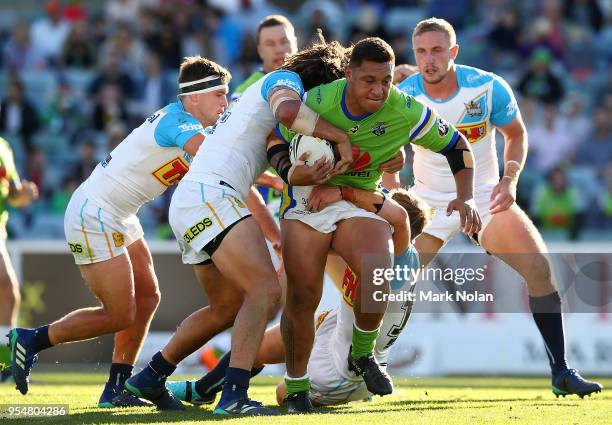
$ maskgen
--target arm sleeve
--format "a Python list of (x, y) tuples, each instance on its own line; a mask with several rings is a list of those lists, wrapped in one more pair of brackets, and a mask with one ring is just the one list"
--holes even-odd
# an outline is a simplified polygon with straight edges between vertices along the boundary
[(170, 113), (162, 117), (155, 130), (154, 137), (157, 144), (162, 147), (178, 147), (182, 149), (187, 141), (196, 135), (204, 133), (204, 129), (200, 122), (190, 115), (181, 113)]
[(304, 89), (299, 75), (291, 71), (283, 70), (279, 70), (271, 73), (266, 76), (261, 87), (261, 95), (264, 100), (268, 101), (272, 91), (280, 87), (286, 88), (294, 91), (299, 94), (300, 98), (304, 95)]
[(510, 87), (501, 77), (495, 76), (493, 81), (492, 102), (492, 108), (490, 120), (492, 124), (497, 127), (502, 127), (509, 123), (517, 116), (518, 110), (518, 106), (516, 100)]

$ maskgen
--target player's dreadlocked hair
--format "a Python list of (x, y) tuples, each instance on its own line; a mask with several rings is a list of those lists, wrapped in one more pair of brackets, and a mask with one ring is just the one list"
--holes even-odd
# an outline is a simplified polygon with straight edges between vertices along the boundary
[(347, 51), (349, 50), (336, 41), (326, 42), (319, 28), (318, 33), (319, 41), (315, 43), (310, 47), (302, 50), (286, 58), (281, 68), (295, 72), (300, 76), (305, 91), (322, 84), (327, 84), (340, 78), (344, 77), (344, 69), (347, 64)]

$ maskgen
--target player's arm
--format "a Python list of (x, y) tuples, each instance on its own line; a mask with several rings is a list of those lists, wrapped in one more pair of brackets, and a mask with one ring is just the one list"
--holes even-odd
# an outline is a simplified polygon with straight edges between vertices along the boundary
[(457, 197), (448, 204), (447, 215), (451, 215), (454, 210), (459, 211), (461, 227), (466, 235), (471, 236), (480, 231), (481, 221), (473, 200), (474, 186), (474, 157), (470, 145), (462, 134), (453, 126), (442, 119), (430, 108), (411, 98), (409, 109), (414, 108), (419, 114), (419, 118), (416, 124), (411, 130), (409, 140), (413, 143), (445, 156), (455, 180)]
[(269, 187), (278, 191), (282, 191), (283, 187), (283, 183), (282, 179), (278, 176), (266, 170), (258, 178), (255, 183), (258, 185)]
[(271, 242), (273, 247), (280, 257), (281, 238), (280, 235), (280, 230), (276, 222), (267, 207), (260, 193), (252, 186), (246, 200), (246, 205), (259, 225), (266, 239)]
[(19, 176), (15, 170), (15, 166), (11, 163), (8, 168), (4, 165), (1, 166), (6, 170), (14, 170), (12, 171), (8, 171), (9, 175), (4, 179), (8, 180), (9, 188), (8, 202), (12, 207), (19, 208), (26, 207), (38, 198), (39, 192), (35, 183), (25, 180), (20, 180)]
[(503, 79), (497, 76), (494, 81), (491, 119), (491, 123), (497, 127), (504, 137), (504, 172), (503, 176), (492, 192), (490, 200), (490, 212), (494, 214), (508, 209), (516, 201), (516, 189), (519, 176), (525, 162), (528, 148), (528, 139), (526, 130), (511, 89)]
[(199, 148), (202, 144), (205, 138), (205, 134), (199, 133), (189, 138), (183, 147), (183, 150), (188, 153), (191, 157), (195, 156)]
[(402, 206), (390, 197), (386, 197), (383, 193), (375, 191), (374, 192), (347, 186), (337, 186), (319, 185), (313, 189), (308, 199), (307, 210), (314, 212), (320, 211), (330, 204), (337, 201), (344, 200), (352, 203), (358, 207), (370, 212), (377, 214), (391, 224), (394, 228), (393, 240), (396, 252), (403, 252), (408, 248), (410, 241), (410, 231), (409, 227), (408, 214)]

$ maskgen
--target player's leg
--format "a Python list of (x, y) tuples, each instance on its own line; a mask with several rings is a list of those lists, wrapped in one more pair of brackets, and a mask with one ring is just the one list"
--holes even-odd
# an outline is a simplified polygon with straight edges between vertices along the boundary
[[(373, 269), (387, 269), (392, 267), (393, 249), (392, 236), (388, 223), (383, 221), (365, 217), (355, 217), (338, 222), (332, 243), (332, 247), (361, 279), (360, 289), (356, 293), (354, 306), (355, 320), (353, 329), (352, 348), (349, 357), (349, 367), (363, 377), (371, 393), (382, 395), (391, 393), (393, 389), (391, 379), (379, 366), (372, 353), (386, 307), (386, 303), (374, 302), (374, 291), (381, 291), (385, 293), (389, 292), (389, 282), (385, 282), (381, 285), (373, 285)], [(370, 261), (365, 257), (370, 255)]]
[(159, 303), (160, 297), (157, 280), (154, 269), (151, 255), (145, 240), (141, 237), (127, 247), (128, 254), (132, 267), (134, 279), (136, 311), (134, 323), (129, 327), (116, 333), (112, 362), (109, 373), (109, 377), (97, 406), (105, 407), (149, 406), (130, 394), (123, 392), (125, 381), (131, 376), (134, 365), (147, 333), (151, 321)]
[(263, 414), (274, 414), (274, 410), (262, 408), (257, 408), (253, 402), (248, 401), (247, 393), (251, 371), (264, 334), (267, 322), (276, 313), (280, 300), (281, 292), (276, 273), (266, 247), (265, 240), (260, 228), (251, 216), (240, 221), (227, 233), (218, 247), (211, 255), (214, 262), (221, 273), (233, 282), (243, 294), (243, 300), (233, 325), (232, 338), (232, 353), (229, 366), (226, 372), (221, 398), (215, 410), (217, 414), (248, 413), (247, 409), (255, 408)]
[(331, 243), (332, 233), (321, 233), (301, 221), (292, 219), (281, 220), (283, 258), (287, 275), (287, 286), (286, 303), (281, 320), (281, 329), (285, 350), (285, 359), (287, 370), (285, 381), (287, 385), (290, 411), (312, 411), (308, 398), (309, 380), (307, 373), (307, 366), (314, 339), (314, 315), (322, 294), (323, 276), (327, 255)]
[(430, 263), (437, 254), (444, 244), (444, 241), (428, 233), (423, 232), (416, 239), (414, 243), (416, 249), (419, 254), (420, 264), (425, 267)]
[(558, 395), (577, 394), (581, 396), (600, 391), (602, 387), (596, 383), (583, 380), (575, 370), (568, 368), (565, 356), (565, 345), (561, 301), (553, 280), (553, 273), (546, 257), (547, 249), (541, 236), (529, 218), (517, 205), (492, 216), (480, 239), (481, 245), (489, 252), (497, 256), (514, 269), (525, 279), (528, 287), (530, 307), (536, 324), (543, 338), (551, 367), (553, 386), (553, 392)]
[[(14, 270), (10, 260), (9, 254), (3, 239), (0, 243), (0, 341), (6, 341), (10, 330), (17, 325), (17, 317), (21, 299), (18, 281)], [(6, 343), (0, 343), (0, 383), (10, 378), (11, 374), (10, 364), (11, 356), (11, 351), (9, 347)]]

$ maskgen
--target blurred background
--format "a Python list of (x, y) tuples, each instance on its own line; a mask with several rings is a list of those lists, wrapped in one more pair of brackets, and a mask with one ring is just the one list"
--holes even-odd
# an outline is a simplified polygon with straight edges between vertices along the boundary
[[(11, 239), (63, 239), (63, 213), (72, 191), (84, 180), (99, 161), (151, 112), (175, 99), (177, 70), (183, 56), (200, 54), (226, 66), (233, 74), (232, 89), (260, 66), (254, 39), (255, 27), (262, 17), (275, 13), (286, 14), (295, 25), (300, 46), (308, 44), (319, 26), (327, 38), (349, 43), (369, 35), (380, 35), (394, 47), (398, 63), (413, 63), (410, 36), (416, 22), (430, 16), (444, 17), (457, 28), (460, 47), (458, 62), (496, 72), (510, 83), (519, 102), (529, 133), (530, 148), (527, 165), (519, 184), (519, 204), (524, 207), (542, 230), (547, 240), (612, 240), (612, 0), (370, 0), (319, 0), (297, 1), (247, 0), (47, 0), (0, 1), (0, 134), (8, 140), (15, 153), (20, 175), (37, 183), (42, 193), (41, 200), (24, 211), (14, 211), (8, 224)], [(166, 214), (170, 191), (142, 210), (140, 215), (148, 240), (173, 238), (167, 224)], [(405, 184), (411, 184), (410, 166), (402, 175)]]
[[(529, 133), (530, 147), (527, 164), (519, 181), (518, 202), (530, 215), (551, 245), (566, 252), (612, 252), (612, 23), (612, 0), (226, 0), (51, 0), (0, 0), (0, 133), (12, 146), (21, 177), (34, 181), (40, 187), (41, 199), (26, 209), (12, 211), (8, 225), (10, 250), (22, 284), (23, 299), (20, 323), (33, 326), (53, 320), (72, 309), (96, 302), (83, 284), (64, 241), (63, 214), (72, 192), (110, 151), (149, 114), (176, 98), (178, 66), (184, 56), (199, 54), (226, 66), (233, 75), (230, 91), (261, 66), (256, 50), (255, 27), (264, 16), (277, 13), (287, 15), (296, 28), (299, 46), (306, 46), (314, 37), (316, 28), (321, 28), (328, 40), (337, 39), (346, 44), (371, 35), (381, 36), (394, 47), (398, 63), (412, 63), (411, 34), (417, 21), (434, 15), (449, 20), (457, 30), (460, 50), (457, 62), (495, 72), (505, 78), (514, 90)], [(502, 268), (494, 274), (495, 285), (505, 287), (509, 298), (523, 300), (523, 313), (509, 318), (491, 311), (484, 315), (443, 315), (445, 311), (416, 314), (394, 350), (393, 373), (428, 374), (471, 373), (541, 373), (546, 371), (546, 353), (527, 309), (526, 296), (517, 276)], [(182, 266), (166, 220), (171, 190), (142, 209), (139, 215), (155, 257), (162, 295), (179, 288), (180, 296), (163, 298), (141, 358), (148, 359), (185, 315), (207, 301), (193, 280), (191, 269)], [(569, 357), (586, 373), (612, 374), (612, 348), (610, 310), (612, 272), (608, 255), (596, 280), (604, 283), (595, 314), (575, 314), (566, 321)], [(110, 337), (89, 343), (68, 345), (43, 356), (43, 361), (109, 361), (112, 345)], [(326, 288), (322, 306), (336, 305), (339, 296)], [(405, 167), (401, 178), (406, 186), (412, 183), (411, 167)], [(498, 139), (498, 155), (503, 153), (502, 141)], [(453, 305), (447, 311), (466, 313)], [(456, 241), (468, 251), (467, 241)], [(217, 349), (213, 343), (202, 352)]]

